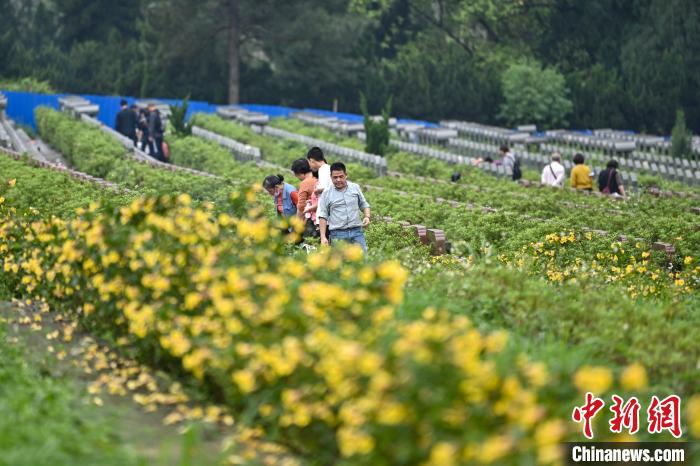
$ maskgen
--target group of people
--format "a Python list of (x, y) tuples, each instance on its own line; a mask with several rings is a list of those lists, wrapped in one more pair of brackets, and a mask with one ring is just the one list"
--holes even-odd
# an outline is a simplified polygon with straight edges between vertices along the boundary
[(366, 254), (367, 248), (363, 228), (369, 226), (371, 213), (369, 204), (366, 200), (359, 185), (348, 180), (346, 166), (340, 162), (328, 164), (322, 149), (313, 146), (308, 152), (305, 158), (297, 159), (292, 163), (291, 170), (295, 177), (301, 181), (299, 189), (284, 181), (283, 175), (270, 175), (263, 180), (263, 187), (273, 198), (278, 215), (289, 218), (296, 216), (305, 223), (303, 237), (313, 237), (320, 238), (321, 243), (326, 245), (341, 242), (358, 244)]
[[(626, 195), (621, 176), (618, 170), (620, 164), (615, 160), (610, 160), (607, 164), (606, 169), (602, 170), (598, 177), (598, 188), (601, 193), (624, 197)], [(594, 174), (592, 170), (585, 164), (585, 157), (580, 153), (576, 153), (573, 159), (574, 165), (571, 171), (570, 176), (570, 184), (573, 189), (592, 191)], [(555, 187), (563, 187), (565, 180), (565, 169), (561, 162), (561, 155), (556, 152), (552, 154), (550, 163), (544, 167), (541, 176), (541, 183)]]
[[(604, 170), (599, 173), (597, 181), (601, 193), (624, 197), (626, 195), (621, 176), (618, 170), (620, 164), (615, 160), (610, 160)], [(573, 158), (574, 165), (570, 174), (570, 184), (573, 189), (592, 191), (594, 174), (592, 170), (584, 164), (585, 158), (583, 154), (577, 153)], [(561, 155), (555, 151), (551, 156), (551, 162), (542, 168), (541, 183), (545, 185), (561, 188), (565, 185), (566, 171), (561, 162)], [(521, 176), (518, 159), (506, 144), (500, 147), (502, 158), (494, 163), (503, 165), (513, 173), (513, 179), (517, 181)], [(488, 156), (484, 161), (493, 162)]]
[(146, 109), (140, 109), (135, 105), (129, 106), (127, 100), (121, 100), (120, 105), (120, 110), (116, 117), (115, 127), (116, 131), (132, 140), (134, 145), (158, 160), (163, 162), (167, 162), (167, 156), (164, 143), (164, 134), (165, 130), (163, 120), (159, 111), (153, 103), (149, 103)]

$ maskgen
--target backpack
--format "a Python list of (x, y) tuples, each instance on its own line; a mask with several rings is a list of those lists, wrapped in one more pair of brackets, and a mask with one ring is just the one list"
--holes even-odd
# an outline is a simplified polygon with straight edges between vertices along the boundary
[(514, 156), (513, 157), (513, 163), (512, 176), (512, 180), (516, 181), (522, 178), (522, 172), (520, 166), (520, 162), (518, 158)]

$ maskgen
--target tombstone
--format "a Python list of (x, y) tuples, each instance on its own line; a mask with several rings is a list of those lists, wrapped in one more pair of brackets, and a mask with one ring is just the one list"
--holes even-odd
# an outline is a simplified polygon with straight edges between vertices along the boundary
[(426, 227), (422, 225), (411, 225), (407, 228), (411, 229), (418, 238), (423, 245), (428, 245), (429, 241), (427, 235)]
[(669, 255), (673, 255), (675, 252), (675, 248), (672, 244), (660, 242), (654, 242), (652, 245), (652, 250), (656, 250), (665, 252)]
[(687, 167), (684, 171), (685, 182), (689, 184), (693, 184), (694, 180), (694, 176), (693, 171), (688, 168)]
[(537, 129), (536, 125), (532, 124), (529, 124), (525, 125), (521, 125), (516, 127), (516, 130), (519, 132), (533, 133), (537, 131)]
[(229, 105), (225, 106), (216, 106), (216, 114), (224, 119), (237, 119), (238, 115), (248, 111), (236, 105)]
[(677, 179), (677, 175), (676, 170), (673, 166), (669, 166), (668, 169), (668, 173), (670, 179), (675, 180)]
[(429, 229), (425, 232), (427, 233), (427, 238), (431, 246), (431, 254), (437, 256), (442, 255), (446, 253), (445, 236), (444, 231), (437, 229)]
[(638, 177), (636, 173), (632, 172), (631, 174), (630, 172), (630, 179), (633, 190), (636, 191), (638, 190)]

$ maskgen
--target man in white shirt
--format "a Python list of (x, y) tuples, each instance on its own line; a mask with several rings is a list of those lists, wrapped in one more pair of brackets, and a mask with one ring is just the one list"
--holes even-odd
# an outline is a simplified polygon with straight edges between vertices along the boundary
[(541, 183), (545, 185), (561, 188), (563, 187), (565, 176), (565, 170), (561, 163), (561, 157), (559, 153), (556, 152), (551, 155), (551, 163), (545, 166), (543, 169), (541, 177)]
[(326, 161), (323, 151), (318, 147), (313, 147), (307, 152), (307, 157), (311, 170), (318, 173), (318, 184), (315, 192), (319, 197), (323, 191), (328, 189), (331, 187), (332, 183), (330, 171), (330, 166)]

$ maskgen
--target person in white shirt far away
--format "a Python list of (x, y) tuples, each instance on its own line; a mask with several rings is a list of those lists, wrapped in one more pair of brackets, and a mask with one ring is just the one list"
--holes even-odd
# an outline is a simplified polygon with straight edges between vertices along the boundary
[(318, 176), (318, 181), (316, 189), (316, 194), (320, 196), (324, 190), (331, 188), (332, 183), (330, 171), (330, 166), (326, 161), (323, 151), (318, 147), (313, 147), (307, 152), (307, 157), (310, 167), (313, 172), (317, 172)]
[(562, 189), (565, 178), (565, 169), (561, 163), (561, 155), (556, 152), (551, 155), (551, 163), (545, 166), (542, 171), (541, 180), (542, 184), (560, 188)]

